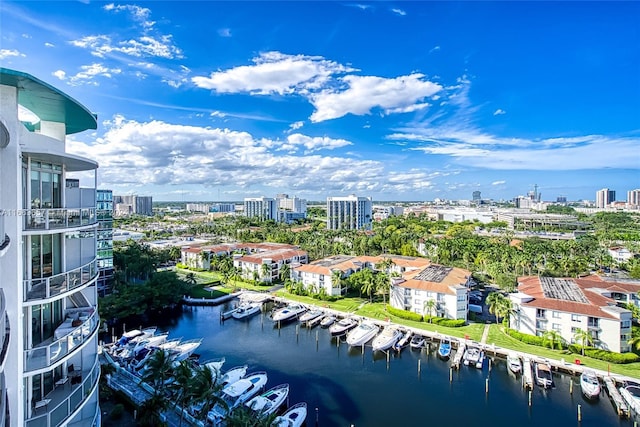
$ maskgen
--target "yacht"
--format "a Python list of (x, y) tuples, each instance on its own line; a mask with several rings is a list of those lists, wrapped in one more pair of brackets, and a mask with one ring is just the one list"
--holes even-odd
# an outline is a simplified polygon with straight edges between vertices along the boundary
[(242, 303), (232, 314), (233, 319), (243, 319), (251, 316), (260, 312), (262, 305), (261, 303)]
[(481, 349), (475, 346), (468, 346), (465, 353), (463, 357), (463, 362), (465, 366), (469, 366), (470, 365), (475, 366), (476, 364), (479, 360), (481, 356)]
[(411, 330), (407, 330), (405, 331), (404, 331), (402, 336), (393, 347), (395, 351), (400, 351), (407, 346), (410, 342), (413, 335), (413, 333)]
[(271, 389), (264, 393), (254, 397), (246, 402), (245, 405), (246, 406), (254, 411), (260, 416), (266, 416), (271, 414), (278, 410), (278, 409), (285, 401), (289, 392), (289, 384), (281, 384)]
[(340, 320), (329, 327), (329, 331), (331, 334), (331, 336), (337, 337), (345, 335), (359, 324), (357, 322), (354, 318), (347, 317)]
[(620, 394), (635, 413), (640, 413), (640, 385), (632, 383), (619, 388)]
[(274, 427), (301, 427), (305, 420), (307, 415), (307, 404), (304, 402), (300, 402), (291, 407), (283, 414), (275, 418), (271, 426)]
[(233, 409), (249, 400), (263, 389), (267, 382), (267, 373), (262, 371), (251, 374), (246, 377), (235, 382), (223, 388), (220, 396), (226, 404), (226, 408), (218, 402), (207, 415), (207, 419), (215, 425), (219, 424), (222, 419)]
[(219, 382), (223, 388), (228, 385), (236, 382), (241, 379), (245, 376), (248, 369), (248, 365), (243, 365), (232, 368), (227, 371), (219, 378)]
[(293, 303), (289, 305), (279, 309), (273, 312), (272, 317), (273, 322), (282, 322), (286, 321), (291, 320), (298, 317), (302, 314), (308, 310), (304, 305), (297, 303)]
[(372, 346), (374, 351), (379, 350), (383, 351), (387, 350), (397, 343), (402, 336), (402, 332), (398, 328), (394, 326), (387, 326), (373, 339)]
[(205, 366), (205, 367), (209, 368), (216, 377), (219, 375), (221, 368), (225, 362), (226, 361), (225, 357), (220, 357), (222, 358), (212, 359), (207, 361), (201, 364), (201, 366)]
[(347, 344), (353, 346), (360, 346), (365, 344), (375, 337), (379, 331), (379, 327), (374, 323), (370, 321), (365, 320), (353, 329), (348, 332), (346, 340)]
[(169, 350), (173, 356), (172, 360), (175, 366), (180, 362), (189, 358), (200, 345), (203, 339), (195, 339), (182, 342), (173, 348)]
[(600, 393), (601, 389), (599, 381), (595, 371), (588, 369), (584, 369), (580, 377), (580, 384), (582, 392), (586, 397), (590, 399), (594, 399), (599, 398)]
[(520, 358), (517, 353), (513, 352), (509, 352), (507, 356), (507, 365), (510, 371), (516, 374), (520, 373), (522, 370), (522, 366)]
[(545, 388), (551, 388), (553, 385), (553, 377), (551, 367), (549, 363), (540, 361), (535, 363), (534, 369), (536, 378), (536, 383), (541, 386)]
[(167, 341), (168, 331), (160, 334), (151, 336), (140, 340), (136, 342), (131, 342), (127, 344), (127, 345), (116, 350), (115, 355), (124, 359), (129, 359), (136, 356), (144, 348), (153, 347), (161, 344)]

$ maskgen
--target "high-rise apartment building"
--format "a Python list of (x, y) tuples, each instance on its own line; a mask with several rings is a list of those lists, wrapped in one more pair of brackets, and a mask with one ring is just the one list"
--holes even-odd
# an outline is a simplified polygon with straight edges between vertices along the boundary
[(99, 295), (104, 296), (112, 291), (114, 278), (113, 253), (113, 200), (112, 190), (105, 190), (97, 189), (97, 216), (98, 220), (97, 241), (97, 263), (99, 274), (97, 284), (97, 288)]
[(479, 203), (481, 200), (481, 192), (479, 191), (473, 191), (472, 194), (472, 201), (476, 203)]
[(614, 202), (616, 198), (615, 190), (610, 190), (606, 188), (599, 190), (596, 194), (596, 208), (607, 208), (610, 204)]
[(279, 220), (276, 199), (264, 197), (257, 198), (244, 198), (244, 215), (247, 217), (257, 218), (261, 220), (272, 220), (277, 221)]
[(153, 205), (152, 196), (124, 195), (125, 196), (113, 195), (114, 214), (117, 216), (125, 216), (133, 214), (138, 215), (153, 216)]
[(343, 197), (327, 197), (327, 229), (337, 230), (340, 229), (370, 229), (373, 217), (372, 199), (369, 197), (359, 197), (355, 195)]
[(636, 190), (632, 190), (628, 191), (627, 196), (627, 205), (632, 208), (636, 208), (640, 207), (640, 189), (634, 189)]
[[(7, 415), (12, 426), (99, 426), (101, 422), (98, 398), (98, 382), (100, 371), (98, 356), (98, 337), (96, 233), (98, 224), (96, 212), (96, 162), (65, 152), (66, 135), (97, 128), (97, 119), (89, 110), (66, 94), (26, 73), (0, 68), (0, 209), (4, 214), (0, 219), (2, 239), (0, 250), (0, 385), (0, 425), (5, 425)], [(67, 186), (67, 179), (75, 172), (93, 175), (93, 187)], [(20, 122), (18, 104), (29, 110), (41, 119), (36, 123)]]

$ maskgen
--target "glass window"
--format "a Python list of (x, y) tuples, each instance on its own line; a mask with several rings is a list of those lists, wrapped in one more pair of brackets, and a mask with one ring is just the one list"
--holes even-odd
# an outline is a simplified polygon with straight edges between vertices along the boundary
[(571, 320), (575, 322), (580, 322), (581, 320), (580, 316), (576, 314), (572, 314), (571, 316)]
[(552, 311), (552, 317), (555, 318), (560, 318), (560, 312), (556, 311)]
[(40, 172), (31, 170), (31, 208), (36, 209), (41, 207), (40, 176)]

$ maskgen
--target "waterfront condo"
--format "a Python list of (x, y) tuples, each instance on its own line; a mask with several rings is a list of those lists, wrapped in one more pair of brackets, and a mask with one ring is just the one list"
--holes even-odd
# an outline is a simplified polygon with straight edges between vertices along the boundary
[[(0, 425), (25, 426), (100, 426), (100, 410), (98, 400), (98, 334), (96, 236), (97, 223), (96, 208), (97, 162), (65, 152), (65, 136), (97, 128), (97, 119), (89, 110), (66, 94), (26, 73), (0, 68), (0, 225), (0, 344), (1, 348), (0, 381), (1, 392)], [(19, 119), (20, 104), (40, 119), (34, 122), (24, 122)], [(84, 179), (89, 179), (89, 189), (81, 185)]]

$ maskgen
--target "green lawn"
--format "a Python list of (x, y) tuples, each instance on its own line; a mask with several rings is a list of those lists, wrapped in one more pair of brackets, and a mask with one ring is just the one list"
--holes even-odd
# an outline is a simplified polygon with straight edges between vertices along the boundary
[(221, 281), (221, 275), (215, 272), (197, 272), (186, 269), (175, 268), (174, 270), (181, 279), (184, 281), (189, 273), (193, 273), (197, 284), (207, 285), (217, 283)]
[(624, 364), (615, 364), (591, 358), (577, 354), (568, 354), (564, 351), (558, 350), (553, 350), (543, 347), (526, 344), (506, 334), (503, 330), (501, 325), (492, 324), (490, 328), (487, 344), (494, 344), (499, 347), (510, 349), (560, 361), (562, 358), (567, 362), (574, 362), (575, 359), (580, 359), (581, 364), (592, 368), (605, 371), (610, 370), (610, 372), (636, 378), (640, 378), (640, 363)]
[(205, 289), (205, 285), (197, 284), (192, 286), (187, 295), (193, 298), (203, 298), (207, 299), (209, 298), (213, 299), (229, 294), (232, 290), (231, 288), (219, 287), (212, 291)]

